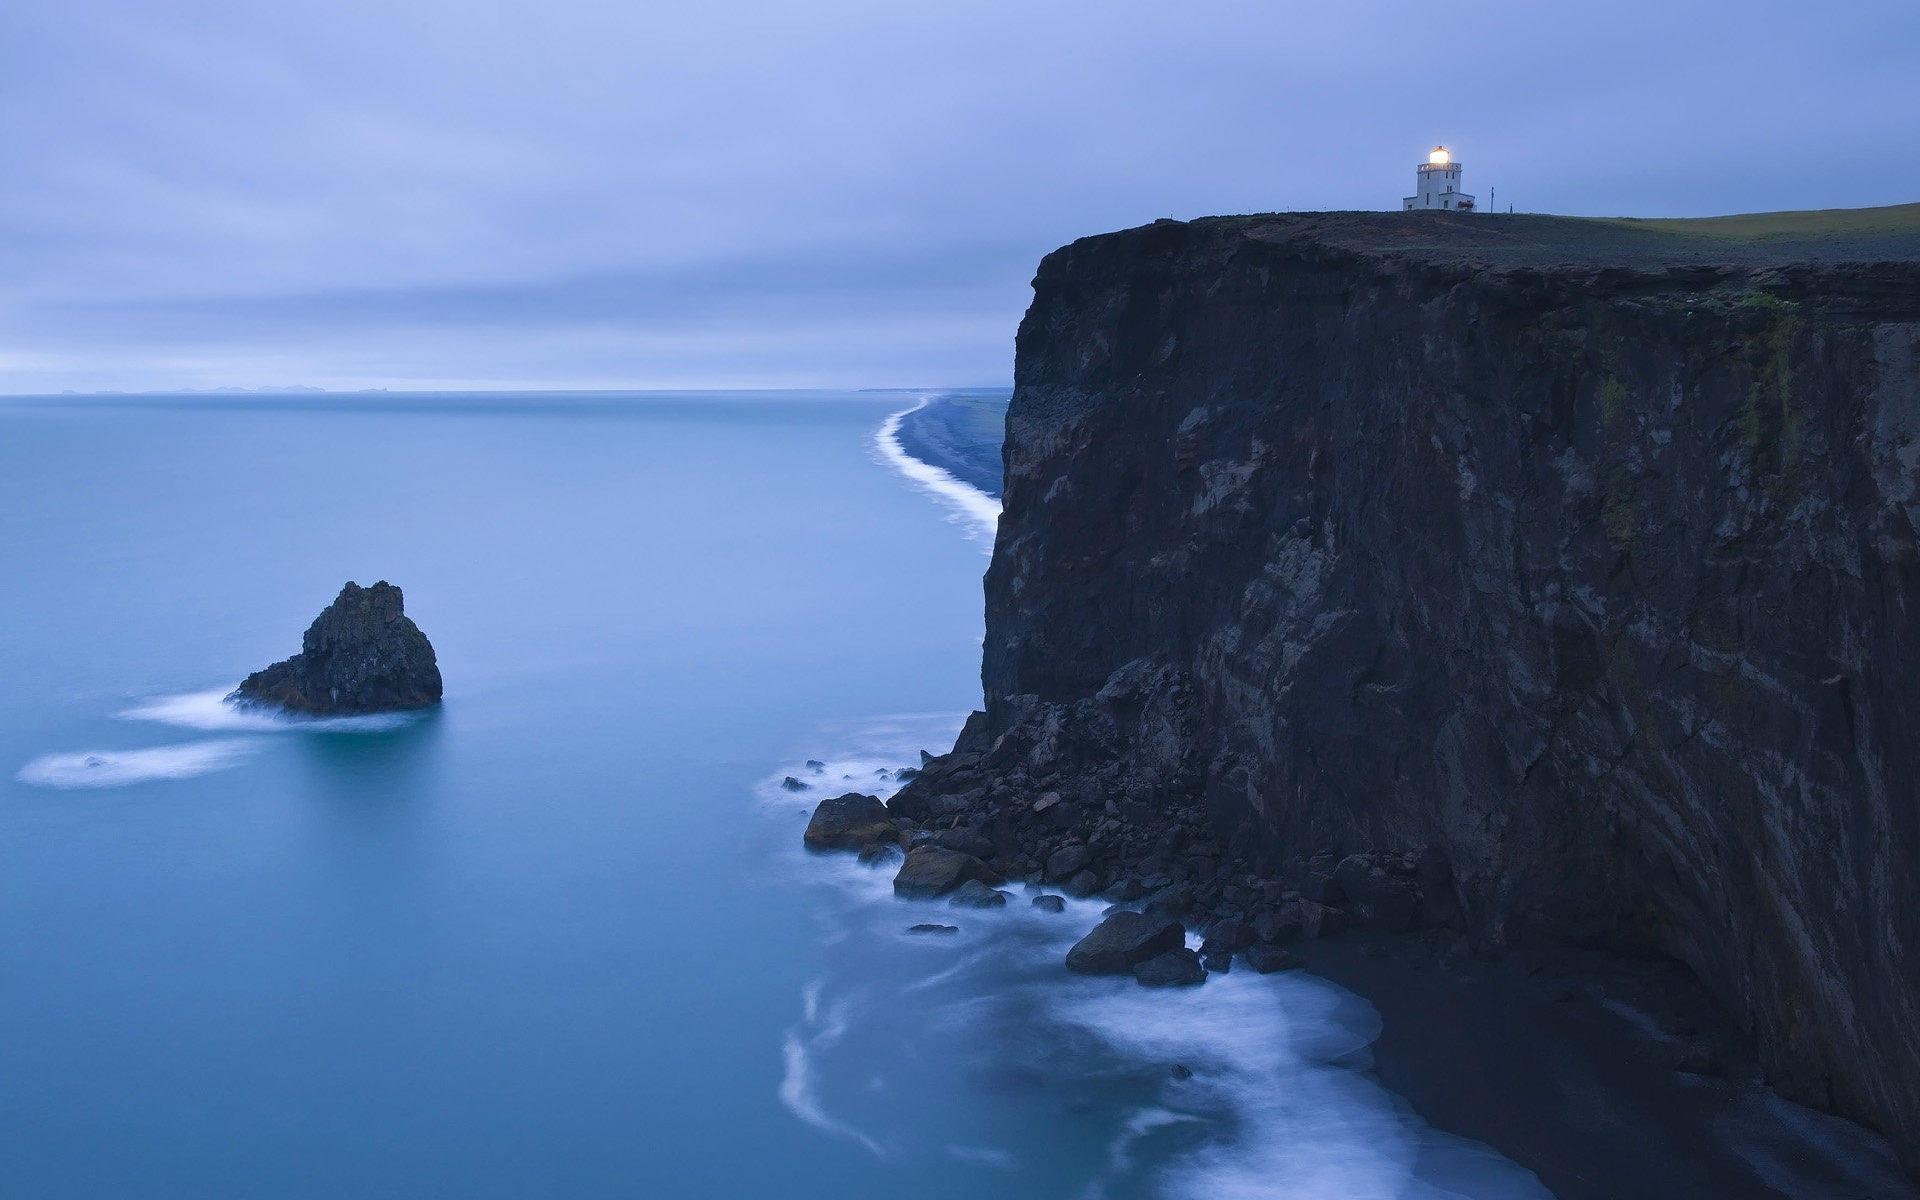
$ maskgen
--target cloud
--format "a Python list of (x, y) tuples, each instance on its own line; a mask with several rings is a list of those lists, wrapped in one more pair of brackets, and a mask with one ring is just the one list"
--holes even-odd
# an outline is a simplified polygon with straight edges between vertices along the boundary
[(1007, 379), (1014, 328), (1038, 257), (1072, 237), (1175, 214), (1393, 205), (1431, 139), (1459, 148), (1471, 186), (1527, 208), (1573, 212), (1689, 213), (1908, 201), (1904, 148), (1920, 141), (1909, 81), (1920, 67), (1920, 12), (1904, 0), (1822, 9), (1764, 0), (1729, 20), (1723, 5), (1688, 1), (1462, 7), (1403, 3), (975, 3), (914, 6), (852, 0), (670, 4), (416, 0), (316, 2), (21, 0), (0, 16), (10, 186), (0, 193), (0, 390), (261, 383), (575, 385), (978, 383)]

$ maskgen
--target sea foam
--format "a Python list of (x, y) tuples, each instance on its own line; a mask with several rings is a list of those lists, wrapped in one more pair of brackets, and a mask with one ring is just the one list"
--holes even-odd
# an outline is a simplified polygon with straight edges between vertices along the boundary
[[(953, 913), (938, 901), (901, 903), (891, 893), (892, 868), (861, 865), (850, 855), (804, 855), (793, 836), (785, 853), (825, 894), (813, 912), (832, 932), (823, 943), (870, 970), (857, 979), (833, 969), (803, 990), (800, 1021), (786, 1034), (780, 1099), (800, 1121), (892, 1160), (938, 1153), (961, 1169), (996, 1169), (1019, 1158), (1012, 1146), (972, 1138), (919, 1145), (927, 1133), (912, 1124), (915, 1106), (891, 1107), (847, 1090), (853, 1058), (881, 1070), (874, 1088), (892, 1094), (885, 1058), (873, 1046), (909, 1036), (923, 1053), (950, 1060), (945, 1070), (983, 1073), (1024, 1069), (1037, 1047), (1105, 1046), (1102, 1052), (1053, 1051), (1045, 1076), (1069, 1106), (1094, 1105), (1126, 1080), (1161, 1079), (1112, 1114), (1105, 1153), (1088, 1165), (1078, 1200), (1147, 1194), (1177, 1198), (1221, 1197), (1536, 1200), (1550, 1195), (1531, 1173), (1477, 1143), (1436, 1131), (1366, 1074), (1380, 1017), (1364, 998), (1299, 971), (1263, 977), (1242, 967), (1193, 989), (1144, 989), (1130, 979), (1073, 977), (1059, 966), (1069, 945), (1100, 920), (1107, 901), (1067, 899), (1059, 916), (1036, 911), (1017, 894), (1005, 908)], [(916, 747), (948, 745), (956, 718), (908, 715), (829, 732), (822, 740), (848, 749), (768, 776), (756, 788), (771, 812), (803, 813), (821, 798), (852, 789), (886, 796), (898, 785), (891, 768), (916, 759)], [(935, 940), (902, 932), (914, 920), (958, 921), (960, 933)], [(891, 946), (885, 972), (860, 947)], [(1166, 1070), (1174, 1062), (1189, 1066), (1193, 1077), (1176, 1081)], [(797, 793), (780, 786), (789, 774), (809, 786)], [(827, 1096), (859, 1112), (829, 1112)]]
[(103, 751), (44, 755), (26, 764), (17, 774), (19, 781), (38, 786), (73, 789), (118, 787), (153, 781), (191, 778), (234, 765), (253, 748), (247, 739), (220, 739), (135, 750)]
[(314, 717), (297, 715), (270, 707), (230, 701), (231, 688), (156, 697), (118, 713), (122, 719), (158, 722), (179, 727), (211, 731), (269, 732), (292, 731), (327, 732), (378, 732), (396, 729), (418, 718), (416, 713), (384, 713), (337, 717)]
[(967, 526), (969, 536), (991, 548), (1002, 511), (1000, 502), (940, 467), (925, 462), (907, 453), (898, 438), (900, 426), (906, 416), (931, 402), (936, 397), (928, 396), (911, 406), (888, 416), (874, 435), (874, 450), (880, 460), (932, 495), (951, 511), (953, 519)]

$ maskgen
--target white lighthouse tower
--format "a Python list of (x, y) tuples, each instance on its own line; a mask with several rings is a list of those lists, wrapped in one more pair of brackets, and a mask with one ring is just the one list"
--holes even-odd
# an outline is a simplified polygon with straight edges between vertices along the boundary
[(1444, 146), (1437, 146), (1417, 169), (1417, 194), (1403, 199), (1403, 211), (1472, 211), (1475, 206), (1474, 197), (1460, 191), (1462, 167)]

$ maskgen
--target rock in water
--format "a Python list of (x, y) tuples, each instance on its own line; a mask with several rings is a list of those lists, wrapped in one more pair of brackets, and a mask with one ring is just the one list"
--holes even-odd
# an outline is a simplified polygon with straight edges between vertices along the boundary
[(1132, 972), (1138, 983), (1149, 987), (1187, 986), (1204, 983), (1207, 973), (1195, 952), (1183, 947), (1162, 953), (1135, 967)]
[(1069, 950), (1065, 961), (1069, 970), (1084, 974), (1120, 974), (1163, 953), (1184, 948), (1184, 929), (1177, 920), (1125, 910), (1111, 914)]
[(411, 619), (404, 614), (401, 589), (382, 580), (365, 589), (351, 581), (305, 631), (302, 652), (248, 676), (229, 698), (279, 706), (300, 713), (335, 715), (425, 708), (442, 699), (442, 681), (432, 645)]
[(954, 891), (948, 900), (951, 906), (981, 908), (1004, 907), (1007, 902), (1007, 893), (990, 887), (976, 879), (969, 879)]
[(885, 843), (899, 843), (900, 831), (877, 796), (848, 793), (821, 802), (816, 808), (803, 835), (805, 846), (815, 850), (860, 850)]
[(1295, 969), (1300, 966), (1300, 961), (1292, 952), (1280, 948), (1261, 944), (1254, 944), (1241, 951), (1242, 960), (1257, 973), (1266, 974)]
[(916, 846), (909, 852), (894, 881), (894, 891), (901, 896), (924, 898), (945, 895), (971, 879), (990, 887), (1003, 882), (1003, 877), (982, 861), (970, 855), (930, 845)]

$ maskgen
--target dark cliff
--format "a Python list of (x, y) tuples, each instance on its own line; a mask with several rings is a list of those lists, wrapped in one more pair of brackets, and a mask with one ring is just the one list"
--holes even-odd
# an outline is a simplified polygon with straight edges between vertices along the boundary
[(1044, 260), (1021, 332), (1005, 455), (1005, 511), (987, 581), (986, 712), (894, 802), (899, 811), (976, 829), (995, 841), (1001, 868), (1030, 876), (1070, 845), (1081, 889), (1153, 894), (1206, 920), (1265, 919), (1267, 931), (1349, 921), (1452, 927), (1484, 947), (1553, 938), (1671, 956), (1688, 965), (1755, 1040), (1772, 1082), (1788, 1094), (1859, 1118), (1892, 1135), (1912, 1169), (1920, 1163), (1920, 205), (1901, 209), (1696, 222), (1597, 222), (1543, 217), (1317, 214), (1169, 222), (1074, 243)]

